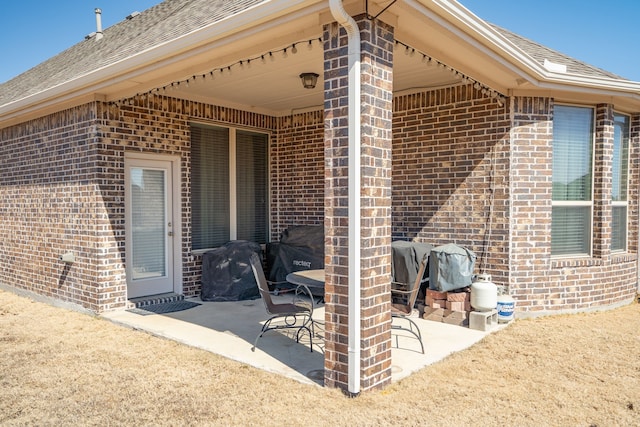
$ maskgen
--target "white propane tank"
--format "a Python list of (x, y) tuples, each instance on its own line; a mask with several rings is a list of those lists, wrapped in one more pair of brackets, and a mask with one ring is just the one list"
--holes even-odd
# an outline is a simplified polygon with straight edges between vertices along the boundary
[(470, 302), (472, 307), (477, 311), (483, 312), (495, 309), (497, 305), (497, 287), (491, 280), (491, 276), (488, 274), (478, 274), (475, 282), (471, 283), (471, 289)]
[(501, 323), (507, 323), (514, 319), (515, 302), (514, 298), (509, 295), (503, 286), (502, 291), (499, 296), (498, 294), (497, 300), (498, 322)]

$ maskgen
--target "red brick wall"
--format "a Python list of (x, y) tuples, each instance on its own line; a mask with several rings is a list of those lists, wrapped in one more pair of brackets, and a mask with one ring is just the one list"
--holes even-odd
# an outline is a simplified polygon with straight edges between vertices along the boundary
[(288, 227), (294, 225), (324, 225), (324, 118), (322, 110), (318, 110), (284, 117), (278, 119), (278, 127), (271, 142), (270, 165), (271, 196), (271, 240), (277, 241), (281, 232)]
[[(111, 242), (105, 230), (109, 228), (109, 219), (103, 213), (96, 177), (95, 161), (99, 155), (95, 122), (97, 105), (92, 103), (0, 130), (0, 283), (66, 301), (72, 301), (96, 311), (111, 292), (118, 292), (117, 285), (106, 286), (101, 279), (103, 268), (97, 257), (110, 247)], [(67, 252), (74, 252), (77, 262), (70, 266), (60, 261), (58, 257)]]
[(637, 282), (637, 252), (639, 163), (638, 115), (634, 116), (632, 131), (629, 206), (628, 253), (612, 255), (609, 249), (611, 236), (611, 208), (608, 196), (611, 192), (612, 105), (597, 105), (594, 186), (594, 256), (587, 259), (556, 259), (551, 257), (552, 99), (515, 97), (510, 104), (502, 107), (467, 85), (411, 95), (399, 96), (394, 99), (393, 184), (393, 238), (422, 241), (436, 245), (452, 242), (470, 248), (478, 256), (476, 270), (489, 272), (497, 284), (508, 285), (517, 302), (516, 310), (523, 316), (562, 311), (576, 311), (620, 304), (633, 298)]
[[(183, 293), (187, 296), (198, 295), (201, 288), (201, 255), (192, 253), (191, 247), (190, 154), (190, 121), (195, 120), (226, 126), (238, 125), (270, 133), (276, 126), (276, 121), (273, 117), (222, 107), (161, 96), (153, 96), (136, 99), (125, 103), (105, 105), (101, 112), (101, 171), (108, 185), (101, 189), (102, 198), (107, 198), (112, 203), (106, 203), (105, 207), (111, 219), (111, 226), (115, 234), (120, 254), (105, 261), (109, 269), (123, 268), (119, 258), (126, 258), (124, 251), (124, 152), (129, 151), (173, 155), (181, 156), (182, 212), (182, 245)], [(119, 305), (124, 303), (124, 294), (120, 294)], [(121, 278), (123, 286), (125, 278), (122, 271)], [(104, 307), (105, 310), (115, 307)]]
[[(630, 301), (634, 296), (637, 284), (637, 234), (630, 230), (637, 230), (638, 207), (637, 202), (638, 173), (637, 160), (632, 163), (629, 187), (632, 201), (629, 206), (629, 241), (627, 253), (611, 255), (611, 205), (610, 201), (611, 185), (611, 161), (613, 137), (611, 130), (612, 106), (599, 105), (596, 110), (596, 136), (595, 141), (593, 253), (592, 257), (570, 258), (552, 258), (550, 241), (552, 176), (551, 155), (553, 100), (546, 98), (517, 98), (513, 100), (514, 125), (512, 131), (512, 206), (511, 210), (512, 236), (510, 279), (511, 294), (516, 298), (518, 315), (522, 317), (531, 315), (578, 311), (613, 306)], [(631, 159), (638, 157), (638, 138), (636, 133), (631, 142)], [(538, 158), (539, 162), (530, 159)]]
[[(637, 253), (640, 246), (639, 238), (640, 194), (640, 114), (631, 115), (630, 126), (629, 180), (628, 195), (629, 203), (628, 230), (629, 248)], [(640, 271), (637, 276), (640, 277)]]
[[(190, 236), (190, 145), (189, 120), (197, 119), (224, 124), (245, 126), (264, 131), (275, 129), (277, 125), (275, 118), (227, 108), (158, 96), (137, 98), (116, 104), (92, 103), (0, 130), (1, 147), (0, 188), (0, 282), (81, 305), (96, 312), (122, 308), (126, 303), (126, 289), (124, 237), (124, 153), (128, 151), (177, 155), (181, 157), (182, 213), (183, 290), (186, 295), (197, 295), (201, 285), (201, 256), (192, 254)], [(62, 264), (57, 257), (70, 250), (76, 254), (76, 262), (71, 265)]]
[(593, 242), (593, 247), (592, 251), (594, 258), (608, 260), (611, 254), (610, 244), (612, 230), (611, 226), (612, 216), (611, 202), (612, 186), (612, 176), (608, 172), (612, 170), (613, 152), (613, 139), (614, 135), (613, 122), (613, 105), (602, 104), (597, 106), (595, 114), (594, 166), (594, 189)]
[[(92, 103), (0, 130), (2, 153), (0, 157), (0, 282), (79, 304), (98, 312), (123, 307), (126, 301), (124, 266), (124, 151), (130, 150), (180, 155), (182, 159), (183, 257), (184, 290), (187, 295), (196, 295), (200, 288), (200, 256), (190, 253), (190, 219), (189, 119), (196, 119), (231, 125), (236, 124), (272, 133), (270, 158), (272, 226), (270, 231), (274, 240), (285, 227), (295, 224), (320, 224), (324, 219), (324, 121), (321, 110), (279, 118), (159, 96), (120, 104)], [(640, 175), (640, 114), (632, 115), (629, 199), (629, 254), (609, 254), (611, 208), (606, 197), (610, 183), (605, 164), (611, 153), (611, 136), (605, 125), (613, 107), (604, 104), (597, 107), (598, 134), (596, 144), (595, 207), (594, 256), (587, 259), (551, 259), (550, 252), (552, 99), (515, 97), (504, 107), (468, 86), (394, 97), (391, 202), (393, 239), (416, 239), (438, 245), (452, 241), (473, 250), (478, 256), (477, 270), (487, 270), (498, 284), (509, 284), (521, 315), (580, 310), (617, 305), (633, 298), (637, 284), (638, 206)], [(58, 257), (69, 250), (75, 252), (77, 261), (70, 267), (59, 262)], [(387, 255), (374, 249), (376, 261)]]
[(477, 255), (476, 271), (482, 270), (491, 274), (495, 282), (508, 281), (509, 203), (509, 116), (507, 106), (501, 106), (495, 101), (483, 96), (481, 92), (468, 85), (394, 97), (393, 132), (393, 145), (392, 230), (394, 239), (420, 241), (437, 246), (451, 242), (470, 249)]

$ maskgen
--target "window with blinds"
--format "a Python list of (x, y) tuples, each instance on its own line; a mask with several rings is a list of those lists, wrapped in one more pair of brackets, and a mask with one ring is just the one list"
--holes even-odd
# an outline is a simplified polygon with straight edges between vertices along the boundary
[(552, 255), (589, 255), (591, 251), (592, 217), (593, 147), (593, 109), (581, 107), (556, 105), (554, 109), (553, 128), (553, 164), (552, 168), (553, 180), (552, 234), (551, 247)]
[(237, 130), (236, 138), (236, 178), (237, 196), (236, 200), (237, 210), (237, 238), (241, 240), (247, 240), (266, 244), (267, 228), (267, 154), (266, 150), (267, 144), (266, 135)]
[(260, 243), (266, 243), (268, 216), (267, 208), (268, 192), (267, 157), (268, 135), (229, 128), (198, 125), (192, 125), (191, 130), (192, 140), (191, 165), (192, 225), (192, 245), (194, 250), (218, 247), (231, 240), (248, 240)]
[(611, 251), (626, 251), (627, 237), (628, 177), (629, 159), (629, 134), (630, 128), (629, 117), (621, 114), (614, 114), (614, 138), (612, 170), (612, 234)]

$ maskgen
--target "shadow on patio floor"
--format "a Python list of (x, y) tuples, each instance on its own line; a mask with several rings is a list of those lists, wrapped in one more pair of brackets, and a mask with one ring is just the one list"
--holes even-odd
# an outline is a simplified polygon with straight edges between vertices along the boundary
[[(316, 306), (313, 317), (318, 322), (312, 353), (309, 348), (308, 335), (302, 333), (300, 343), (296, 342), (294, 334), (278, 331), (269, 331), (259, 341), (254, 353), (251, 348), (263, 322), (268, 318), (261, 300), (225, 302), (207, 302), (195, 298), (188, 300), (201, 304), (187, 310), (164, 314), (142, 315), (126, 311), (106, 312), (102, 317), (125, 326), (146, 331), (152, 334), (212, 352), (237, 361), (309, 384), (323, 385), (324, 347), (323, 337), (324, 305)], [(392, 330), (392, 381), (397, 381), (424, 367), (440, 360), (452, 353), (469, 347), (489, 333), (453, 325), (414, 318), (421, 330), (425, 347), (425, 354), (421, 354), (419, 344), (413, 337), (401, 335), (402, 331)], [(289, 296), (274, 297), (274, 302), (291, 301)]]

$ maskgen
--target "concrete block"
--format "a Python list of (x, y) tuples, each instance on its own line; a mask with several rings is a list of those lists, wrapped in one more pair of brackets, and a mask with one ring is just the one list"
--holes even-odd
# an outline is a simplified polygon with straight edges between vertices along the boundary
[(469, 328), (482, 331), (487, 331), (497, 326), (498, 320), (498, 315), (497, 310), (493, 309), (493, 310), (484, 312), (472, 311), (469, 315)]

